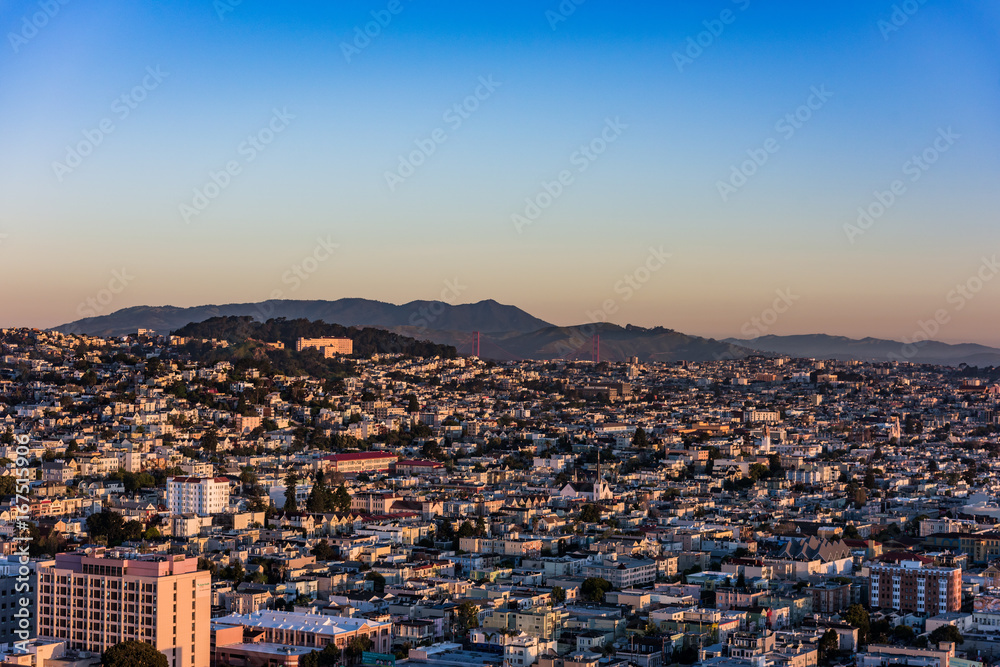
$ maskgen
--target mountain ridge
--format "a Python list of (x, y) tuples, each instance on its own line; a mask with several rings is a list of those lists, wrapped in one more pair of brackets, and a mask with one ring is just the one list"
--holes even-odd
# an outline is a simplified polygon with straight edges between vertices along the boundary
[(345, 326), (374, 326), (388, 328), (399, 326), (430, 327), (460, 331), (529, 331), (551, 325), (520, 309), (488, 299), (474, 303), (453, 305), (440, 301), (418, 300), (399, 305), (363, 298), (345, 298), (336, 300), (270, 300), (259, 302), (184, 307), (168, 306), (133, 306), (104, 315), (85, 318), (57, 326), (52, 329), (60, 332), (111, 336), (126, 335), (142, 328), (165, 334), (191, 323), (204, 321), (212, 317), (251, 316), (262, 321), (273, 318), (318, 320)]
[(981, 366), (1000, 365), (1000, 349), (974, 343), (949, 344), (938, 341), (922, 341), (912, 344), (873, 337), (855, 338), (825, 334), (805, 334), (778, 336), (773, 334), (752, 339), (726, 338), (725, 342), (774, 354), (806, 358), (869, 361), (894, 361), (956, 366), (962, 364)]
[(907, 361), (939, 365), (1000, 366), (1000, 349), (972, 343), (956, 344), (928, 341), (911, 345), (876, 337), (852, 338), (827, 334), (771, 335), (750, 339), (735, 338), (715, 339), (688, 335), (665, 327), (622, 326), (606, 323), (560, 326), (546, 322), (517, 307), (489, 299), (467, 304), (450, 304), (442, 301), (418, 300), (398, 304), (354, 297), (335, 300), (269, 300), (264, 302), (186, 307), (164, 306), (136, 306), (54, 327), (57, 332), (112, 336), (124, 335), (146, 328), (162, 335), (214, 317), (253, 317), (262, 321), (274, 318), (305, 319), (350, 327), (375, 327), (436, 344), (453, 345), (464, 355), (474, 352), (474, 332), (479, 332), (480, 356), (500, 360), (568, 358), (589, 359), (593, 357), (593, 334), (600, 336), (600, 359), (621, 362), (633, 356), (643, 361), (706, 361), (743, 358), (757, 354), (826, 359), (870, 361)]

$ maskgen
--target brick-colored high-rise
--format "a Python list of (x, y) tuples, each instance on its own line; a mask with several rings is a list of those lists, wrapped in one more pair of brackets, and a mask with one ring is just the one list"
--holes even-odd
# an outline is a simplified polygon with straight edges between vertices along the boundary
[(892, 609), (907, 612), (914, 612), (930, 616), (961, 610), (961, 568), (955, 568), (927, 566), (919, 561), (904, 560), (897, 563), (880, 563), (870, 567), (870, 604), (872, 608)]
[(120, 642), (134, 640), (147, 642), (166, 655), (170, 667), (210, 667), (211, 574), (197, 569), (197, 561), (183, 556), (138, 556), (121, 551), (96, 548), (81, 552), (58, 554), (55, 559), (38, 563), (37, 610), (37, 636), (66, 640), (71, 648), (101, 652)]

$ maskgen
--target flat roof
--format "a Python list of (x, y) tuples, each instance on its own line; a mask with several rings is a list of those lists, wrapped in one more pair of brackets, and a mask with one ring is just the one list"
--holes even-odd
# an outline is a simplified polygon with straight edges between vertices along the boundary
[(266, 643), (240, 643), (236, 644), (229, 644), (217, 647), (217, 649), (233, 649), (256, 653), (262, 653), (272, 655), (296, 655), (301, 656), (306, 655), (317, 649), (313, 647), (292, 646), (280, 644)]
[(391, 623), (385, 623), (359, 618), (291, 612), (264, 611), (247, 614), (233, 614), (212, 620), (214, 624), (225, 626), (241, 625), (245, 627), (294, 630), (326, 635), (334, 635), (345, 632), (352, 632), (364, 627), (374, 629), (391, 625)]

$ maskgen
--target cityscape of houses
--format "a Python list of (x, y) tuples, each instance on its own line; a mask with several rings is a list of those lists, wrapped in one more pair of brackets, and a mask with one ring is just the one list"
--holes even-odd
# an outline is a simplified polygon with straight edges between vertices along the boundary
[(815, 665), (982, 667), (1000, 662), (1000, 386), (981, 368), (763, 357), (702, 362), (489, 361), (473, 357), (356, 356), (350, 339), (300, 339), (294, 347), (333, 361), (351, 355), (353, 370), (338, 377), (288, 376), (270, 370), (265, 358), (227, 356), (228, 342), (204, 340), (223, 361), (195, 360), (187, 351), (190, 340), (143, 331), (115, 339), (10, 328), (0, 332), (0, 486), (5, 500), (0, 515), (0, 665), (86, 667), (151, 645), (171, 667), (369, 665), (540, 667), (664, 667), (675, 664), (732, 667), (809, 667)]

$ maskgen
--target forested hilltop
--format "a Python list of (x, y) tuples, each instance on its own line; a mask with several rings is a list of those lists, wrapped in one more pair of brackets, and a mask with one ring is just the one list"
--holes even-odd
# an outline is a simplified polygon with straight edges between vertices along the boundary
[[(213, 317), (202, 322), (188, 324), (171, 333), (184, 338), (226, 340), (230, 345), (227, 349), (192, 341), (179, 348), (200, 362), (209, 362), (227, 360), (255, 366), (267, 366), (272, 370), (289, 375), (309, 375), (322, 378), (343, 377), (354, 374), (351, 357), (325, 359), (318, 350), (294, 351), (297, 338), (340, 337), (353, 340), (353, 357), (367, 359), (377, 354), (402, 354), (408, 356), (454, 358), (458, 355), (455, 347), (418, 340), (381, 329), (349, 327), (301, 318), (290, 320), (279, 318), (260, 322), (248, 316)], [(272, 349), (263, 344), (281, 341), (286, 349)]]

